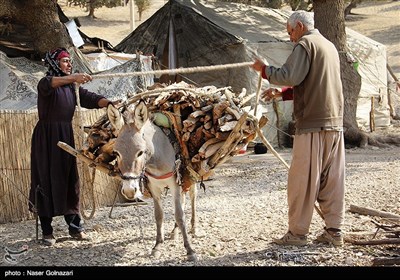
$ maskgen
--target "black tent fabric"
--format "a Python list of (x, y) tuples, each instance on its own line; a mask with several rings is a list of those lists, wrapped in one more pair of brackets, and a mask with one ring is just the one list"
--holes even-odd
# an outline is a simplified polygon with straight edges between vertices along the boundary
[[(233, 35), (200, 14), (190, 7), (185, 5), (185, 1), (180, 1), (170, 0), (160, 9), (147, 20), (140, 25), (114, 48), (118, 51), (128, 53), (135, 53), (139, 51), (146, 55), (153, 54), (161, 65), (161, 69), (171, 69), (185, 67), (205, 66), (245, 62), (246, 60), (246, 52), (243, 39)], [(249, 70), (248, 68), (237, 68), (235, 69), (228, 69), (216, 72), (209, 72), (198, 74), (184, 74), (181, 78), (187, 82), (200, 86), (213, 85), (222, 87), (225, 86), (231, 86), (235, 90), (240, 91), (243, 87), (248, 89), (248, 81), (247, 77)], [(244, 77), (240, 80), (236, 77)]]

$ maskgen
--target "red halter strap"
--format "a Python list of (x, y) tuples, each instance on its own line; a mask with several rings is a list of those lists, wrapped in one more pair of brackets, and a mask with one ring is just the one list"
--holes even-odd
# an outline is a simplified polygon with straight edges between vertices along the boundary
[(152, 178), (159, 179), (166, 179), (173, 176), (175, 172), (173, 171), (170, 172), (160, 176), (156, 176), (146, 171), (145, 174), (147, 176), (154, 177)]

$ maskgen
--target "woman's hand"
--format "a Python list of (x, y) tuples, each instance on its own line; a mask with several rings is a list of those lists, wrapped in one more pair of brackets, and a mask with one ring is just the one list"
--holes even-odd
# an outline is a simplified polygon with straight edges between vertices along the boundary
[(74, 77), (75, 82), (80, 84), (84, 84), (93, 80), (92, 76), (86, 73), (75, 73), (71, 75), (75, 76)]

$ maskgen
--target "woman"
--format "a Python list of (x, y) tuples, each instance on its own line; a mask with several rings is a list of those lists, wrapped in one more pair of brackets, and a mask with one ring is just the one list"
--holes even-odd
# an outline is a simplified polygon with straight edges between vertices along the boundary
[[(29, 207), (30, 211), (37, 211), (40, 221), (44, 244), (51, 246), (57, 241), (53, 234), (52, 221), (53, 217), (63, 215), (68, 226), (70, 236), (77, 240), (85, 240), (87, 237), (81, 224), (81, 219), (79, 213), (80, 186), (76, 158), (58, 147), (57, 142), (62, 141), (74, 148), (74, 137), (72, 125), (72, 121), (77, 101), (75, 92), (74, 83), (83, 84), (92, 80), (91, 76), (85, 73), (72, 73), (72, 62), (69, 52), (64, 48), (58, 48), (45, 54), (45, 63), (48, 67), (47, 75), (38, 82), (38, 99), (37, 104), (39, 120), (35, 127), (32, 135), (31, 150), (31, 186), (29, 198), (30, 202)], [(88, 109), (105, 107), (111, 102), (104, 97), (80, 87), (79, 94), (81, 106)]]

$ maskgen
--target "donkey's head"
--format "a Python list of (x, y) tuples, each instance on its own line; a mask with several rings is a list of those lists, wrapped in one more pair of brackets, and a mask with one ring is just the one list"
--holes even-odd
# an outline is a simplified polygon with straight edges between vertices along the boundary
[(114, 147), (114, 152), (117, 157), (117, 163), (123, 180), (122, 193), (124, 197), (131, 200), (142, 196), (142, 193), (140, 189), (141, 181), (144, 175), (145, 165), (149, 155), (148, 142), (148, 138), (145, 132), (148, 131), (148, 127), (151, 129), (147, 108), (144, 102), (142, 101), (134, 108), (133, 112), (129, 107), (123, 116), (114, 106), (109, 105), (107, 109), (107, 114), (110, 122), (116, 130), (118, 135)]

